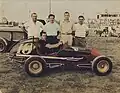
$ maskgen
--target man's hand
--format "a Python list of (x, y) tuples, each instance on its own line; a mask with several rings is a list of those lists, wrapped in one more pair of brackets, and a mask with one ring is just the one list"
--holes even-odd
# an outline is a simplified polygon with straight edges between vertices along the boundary
[(61, 40), (58, 44), (59, 46), (63, 44), (63, 42)]
[(60, 40), (60, 42), (56, 44), (46, 44), (45, 48), (46, 47), (50, 49), (53, 48), (56, 48), (63, 44)]
[(46, 47), (50, 49), (51, 47), (52, 49), (51, 44), (46, 44), (45, 48)]

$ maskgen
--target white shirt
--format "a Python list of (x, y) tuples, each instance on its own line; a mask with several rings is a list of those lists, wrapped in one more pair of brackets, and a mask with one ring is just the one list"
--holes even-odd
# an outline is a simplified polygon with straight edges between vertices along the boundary
[(78, 23), (74, 25), (75, 35), (75, 36), (80, 37), (85, 37), (86, 36), (86, 32), (88, 29), (87, 25), (85, 24), (81, 25)]
[(67, 22), (63, 20), (63, 21), (60, 22), (61, 33), (70, 33), (74, 30), (73, 29), (74, 22), (70, 20)]
[(60, 31), (60, 27), (56, 22), (52, 23), (49, 22), (44, 26), (44, 30), (47, 34), (47, 36), (56, 36), (57, 35), (57, 31)]
[(40, 36), (40, 33), (43, 29), (43, 24), (37, 21), (36, 24), (31, 20), (24, 24), (25, 27), (28, 32), (28, 37), (32, 37), (33, 36), (37, 38), (41, 37)]

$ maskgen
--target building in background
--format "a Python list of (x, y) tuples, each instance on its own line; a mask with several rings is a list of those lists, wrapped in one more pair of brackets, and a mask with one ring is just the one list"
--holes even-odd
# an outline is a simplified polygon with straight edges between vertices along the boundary
[(101, 26), (116, 26), (120, 25), (120, 12), (104, 12), (106, 13), (101, 13), (97, 15), (97, 20), (99, 20)]

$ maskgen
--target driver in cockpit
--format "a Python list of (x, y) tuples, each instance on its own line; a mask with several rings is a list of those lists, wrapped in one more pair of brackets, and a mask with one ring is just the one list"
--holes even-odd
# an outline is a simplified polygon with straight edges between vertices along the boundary
[(58, 50), (59, 50), (60, 47), (63, 43), (61, 41), (57, 41), (59, 42), (55, 44), (50, 44), (47, 40), (47, 36), (46, 32), (43, 32), (43, 30), (40, 34), (41, 38), (38, 42), (38, 46), (37, 47), (41, 55), (42, 54), (46, 54), (47, 52), (47, 54), (55, 52)]

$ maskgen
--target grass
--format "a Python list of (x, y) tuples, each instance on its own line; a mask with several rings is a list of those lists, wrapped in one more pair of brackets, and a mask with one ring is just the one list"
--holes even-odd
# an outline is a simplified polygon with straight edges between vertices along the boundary
[(43, 76), (36, 78), (31, 77), (26, 74), (22, 66), (19, 64), (11, 62), (8, 60), (5, 54), (0, 54), (0, 59), (1, 57), (0, 63), (0, 67), (6, 69), (10, 71), (8, 72), (0, 73), (0, 88), (3, 93), (120, 93), (120, 56), (119, 58), (120, 53), (119, 49), (120, 43), (120, 39), (118, 38), (112, 38), (100, 37), (102, 38), (96, 37), (90, 37), (86, 40), (88, 41), (88, 45), (96, 48), (103, 54), (110, 56), (110, 57), (113, 62), (113, 70), (111, 74), (107, 76), (97, 76), (93, 74), (90, 70), (79, 70), (69, 71), (65, 70), (65, 71), (58, 69), (54, 69), (50, 71), (48, 70)]

